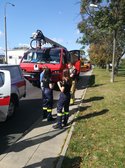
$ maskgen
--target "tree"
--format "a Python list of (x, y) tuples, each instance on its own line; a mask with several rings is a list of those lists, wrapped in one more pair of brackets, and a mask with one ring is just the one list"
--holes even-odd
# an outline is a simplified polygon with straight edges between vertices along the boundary
[(98, 65), (100, 67), (105, 68), (107, 64), (109, 64), (110, 61), (111, 63), (111, 59), (109, 56), (108, 58), (106, 52), (107, 46), (104, 44), (91, 44), (90, 47), (90, 49), (88, 50), (90, 57), (92, 63)]
[[(96, 3), (99, 3), (98, 8), (94, 9), (90, 7), (90, 3), (93, 1), (81, 0), (81, 7), (80, 12), (82, 20), (81, 21), (78, 25), (78, 27), (81, 33), (83, 33), (83, 36), (78, 39), (78, 42), (84, 45), (88, 44), (92, 44), (96, 45), (100, 44), (101, 45), (105, 43), (105, 50), (106, 54), (109, 58), (109, 61), (112, 56), (113, 48), (113, 42), (114, 36), (116, 41), (115, 54), (115, 66), (118, 67), (120, 59), (124, 55), (125, 51), (125, 5), (125, 1), (123, 0), (111, 0), (106, 3), (97, 0)], [(100, 55), (100, 59), (102, 59), (101, 57)]]

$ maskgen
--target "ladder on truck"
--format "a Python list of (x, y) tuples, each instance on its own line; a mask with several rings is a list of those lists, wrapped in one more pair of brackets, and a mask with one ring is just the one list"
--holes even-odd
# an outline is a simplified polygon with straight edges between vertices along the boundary
[[(35, 48), (41, 49), (41, 47), (45, 44), (49, 43), (50, 44), (54, 47), (58, 47), (65, 48), (65, 47), (58, 43), (43, 35), (42, 31), (41, 30), (37, 30), (34, 34), (33, 32), (33, 36), (30, 38), (32, 39), (30, 43), (30, 47), (33, 49), (37, 49)], [(35, 46), (33, 45), (35, 42)]]

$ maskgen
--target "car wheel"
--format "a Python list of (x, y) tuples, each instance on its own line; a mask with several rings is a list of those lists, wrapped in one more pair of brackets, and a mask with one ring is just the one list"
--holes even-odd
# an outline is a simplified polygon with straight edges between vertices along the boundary
[(15, 102), (13, 98), (11, 98), (10, 103), (8, 110), (8, 117), (12, 116), (15, 111), (16, 106)]

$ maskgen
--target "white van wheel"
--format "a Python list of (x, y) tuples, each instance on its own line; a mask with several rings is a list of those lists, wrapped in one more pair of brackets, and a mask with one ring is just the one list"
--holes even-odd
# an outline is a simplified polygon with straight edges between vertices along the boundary
[(9, 107), (8, 112), (8, 117), (12, 116), (15, 110), (16, 105), (14, 99), (11, 98)]

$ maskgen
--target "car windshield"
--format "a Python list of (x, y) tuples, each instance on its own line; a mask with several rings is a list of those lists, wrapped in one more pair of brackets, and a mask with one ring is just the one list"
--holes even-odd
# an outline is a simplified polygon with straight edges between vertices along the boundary
[(25, 54), (22, 60), (22, 62), (26, 62), (39, 63), (46, 63), (59, 64), (60, 60), (60, 50), (58, 49), (54, 49), (56, 48), (50, 49), (51, 48), (39, 51), (32, 51), (32, 50), (26, 53)]

